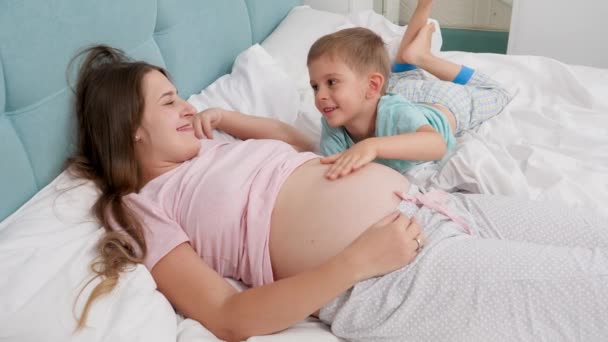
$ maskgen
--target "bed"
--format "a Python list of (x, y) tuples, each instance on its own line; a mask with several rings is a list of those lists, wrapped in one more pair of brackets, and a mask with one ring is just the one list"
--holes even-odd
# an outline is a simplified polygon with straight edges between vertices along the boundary
[[(73, 335), (75, 317), (96, 281), (88, 285), (95, 244), (102, 232), (88, 211), (98, 194), (92, 184), (72, 179), (62, 171), (73, 146), (73, 121), (70, 108), (71, 95), (65, 70), (71, 57), (83, 46), (103, 42), (122, 49), (132, 56), (166, 67), (181, 94), (198, 108), (221, 106), (279, 119), (296, 126), (315, 139), (320, 134), (319, 114), (314, 107), (304, 60), (307, 47), (320, 35), (348, 26), (366, 26), (381, 34), (393, 54), (403, 29), (370, 12), (355, 13), (349, 17), (314, 10), (292, 0), (206, 1), (184, 0), (81, 1), (59, 0), (11, 0), (0, 3), (0, 157), (0, 332), (0, 341), (218, 341), (201, 324), (177, 315), (164, 297), (159, 293), (149, 272), (141, 265), (124, 274), (114, 292), (94, 305), (86, 328)], [(453, 191), (480, 192), (561, 201), (574, 208), (593, 209), (608, 217), (608, 70), (566, 64), (543, 57), (441, 52), (441, 35), (433, 37), (433, 50), (449, 59), (485, 70), (517, 95), (501, 115), (459, 138), (459, 146), (440, 162), (425, 164), (409, 172), (410, 180), (421, 185)], [(337, 341), (325, 325), (311, 318), (275, 335), (251, 337), (249, 341)], [(236, 287), (243, 288), (242, 284), (232, 281)]]

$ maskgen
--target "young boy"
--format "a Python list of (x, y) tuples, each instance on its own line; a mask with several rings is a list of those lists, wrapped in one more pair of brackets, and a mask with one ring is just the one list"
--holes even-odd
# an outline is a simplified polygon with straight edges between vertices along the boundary
[[(345, 29), (321, 38), (314, 43), (309, 52), (307, 61), (311, 85), (315, 93), (315, 105), (323, 115), (322, 124), (321, 153), (326, 156), (321, 162), (331, 164), (326, 176), (331, 180), (347, 175), (374, 160), (402, 172), (424, 161), (440, 160), (455, 143), (455, 134), (478, 125), (489, 118), (501, 112), (511, 98), (508, 92), (483, 73), (432, 55), (430, 47), (434, 25), (427, 23), (432, 4), (432, 0), (420, 0), (401, 42), (398, 54), (390, 74), (391, 64), (382, 39), (372, 31), (362, 28)], [(423, 69), (440, 79), (425, 79)]]

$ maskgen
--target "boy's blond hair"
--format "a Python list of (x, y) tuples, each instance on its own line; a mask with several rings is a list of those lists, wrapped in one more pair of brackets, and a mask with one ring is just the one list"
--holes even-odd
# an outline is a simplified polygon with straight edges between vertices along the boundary
[(381, 92), (382, 96), (386, 91), (391, 65), (389, 56), (382, 38), (372, 31), (362, 27), (356, 27), (341, 30), (331, 34), (326, 35), (318, 39), (311, 47), (308, 54), (307, 65), (324, 56), (341, 59), (350, 68), (358, 74), (363, 75), (372, 72), (377, 72), (384, 76), (384, 82)]

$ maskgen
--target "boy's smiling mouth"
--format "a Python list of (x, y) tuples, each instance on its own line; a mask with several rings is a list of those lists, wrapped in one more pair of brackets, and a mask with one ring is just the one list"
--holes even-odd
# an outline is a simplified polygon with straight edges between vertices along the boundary
[(334, 111), (340, 107), (334, 106), (336, 107), (324, 107), (323, 110), (323, 114), (330, 114)]

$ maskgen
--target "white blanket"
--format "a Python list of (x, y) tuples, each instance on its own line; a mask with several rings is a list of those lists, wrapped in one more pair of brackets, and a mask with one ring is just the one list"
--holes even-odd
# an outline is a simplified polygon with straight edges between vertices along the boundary
[(464, 134), (459, 140), (459, 146), (439, 164), (427, 164), (408, 173), (415, 182), (424, 186), (481, 193), (504, 194), (536, 199), (558, 199), (570, 206), (580, 208), (593, 208), (608, 217), (608, 125), (608, 70), (563, 64), (551, 59), (539, 57), (449, 52), (441, 54), (450, 60), (477, 68), (489, 74), (517, 94), (503, 113), (480, 126), (478, 130)]

